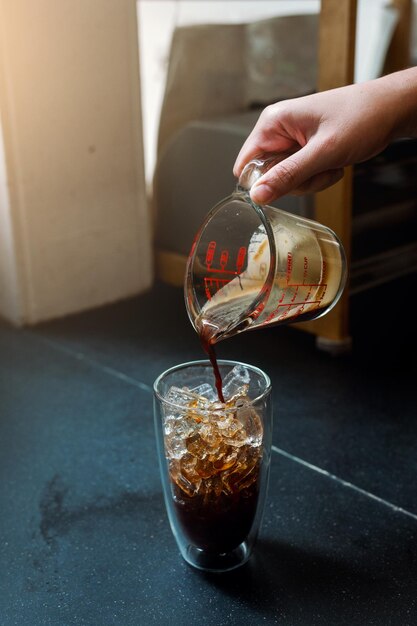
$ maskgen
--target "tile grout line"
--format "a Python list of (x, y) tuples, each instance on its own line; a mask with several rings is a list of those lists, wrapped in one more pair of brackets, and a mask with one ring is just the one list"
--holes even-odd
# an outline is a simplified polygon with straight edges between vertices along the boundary
[(302, 465), (307, 468), (323, 475), (340, 484), (372, 499), (398, 513), (401, 513), (417, 521), (417, 515), (390, 502), (349, 482), (342, 479), (335, 475), (296, 456), (291, 454), (280, 448), (272, 444), (272, 450), (278, 454), (286, 458)]
[[(309, 469), (323, 475), (340, 484), (374, 500), (396, 512), (401, 513), (417, 521), (417, 515), (363, 489), (335, 475), (296, 456), (291, 454), (272, 444), (272, 451)], [(32, 331), (25, 331), (55, 349), (92, 366), (130, 385), (140, 389), (148, 393), (153, 393), (152, 387), (125, 374), (113, 368), (104, 365), (82, 353), (69, 348), (60, 343), (38, 335)]]
[(60, 343), (38, 335), (30, 330), (29, 332), (32, 336), (36, 336), (40, 340), (54, 349), (68, 355), (93, 367), (103, 372), (115, 377), (124, 382), (132, 386), (134, 386), (148, 393), (153, 393), (152, 387), (127, 375), (120, 371), (108, 366), (102, 364), (98, 361), (87, 356), (83, 353), (79, 352), (67, 347)]

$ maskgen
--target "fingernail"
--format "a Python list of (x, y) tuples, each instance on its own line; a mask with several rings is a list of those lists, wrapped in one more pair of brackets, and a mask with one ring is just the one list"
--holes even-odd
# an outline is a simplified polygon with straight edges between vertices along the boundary
[(264, 204), (271, 200), (273, 196), (273, 190), (266, 184), (261, 184), (252, 187), (250, 193), (252, 200), (256, 203), (260, 204)]

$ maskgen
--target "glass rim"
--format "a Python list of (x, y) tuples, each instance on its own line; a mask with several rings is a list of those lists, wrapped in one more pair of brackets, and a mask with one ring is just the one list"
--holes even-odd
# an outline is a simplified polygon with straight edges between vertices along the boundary
[[(201, 359), (199, 360), (189, 361), (172, 366), (161, 373), (155, 380), (153, 384), (153, 389), (155, 397), (164, 404), (183, 411), (186, 407), (165, 399), (158, 390), (159, 383), (170, 374), (192, 366), (207, 366), (211, 367), (211, 363), (209, 359)], [(261, 400), (269, 394), (272, 388), (271, 379), (264, 371), (256, 366), (239, 361), (224, 359), (218, 359), (217, 362), (219, 366), (224, 365), (233, 365), (231, 366), (241, 365), (261, 376), (261, 377), (266, 383), (265, 389), (255, 398), (248, 401), (244, 406), (252, 406)], [(230, 412), (235, 411), (241, 407), (226, 407), (226, 409), (217, 409), (224, 412), (225, 410)], [(207, 409), (201, 409), (202, 412), (207, 412)]]

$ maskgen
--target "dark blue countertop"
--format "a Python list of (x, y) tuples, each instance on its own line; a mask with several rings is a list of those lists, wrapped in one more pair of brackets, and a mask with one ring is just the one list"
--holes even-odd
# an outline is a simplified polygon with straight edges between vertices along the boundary
[(243, 568), (224, 574), (207, 574), (193, 569), (181, 559), (169, 527), (162, 496), (153, 428), (152, 383), (163, 370), (178, 363), (203, 357), (198, 340), (186, 316), (181, 290), (157, 284), (149, 294), (21, 331), (0, 323), (0, 626), (89, 625), (93, 626), (170, 625), (256, 626), (265, 624), (414, 626), (417, 622), (417, 497), (416, 327), (410, 311), (395, 319), (395, 312), (382, 310), (384, 287), (352, 300), (352, 352), (335, 358), (316, 349), (313, 336), (291, 327), (279, 327), (244, 334), (219, 344), (217, 356), (250, 362), (268, 372), (273, 382), (274, 428), (271, 476), (263, 525), (253, 556)]

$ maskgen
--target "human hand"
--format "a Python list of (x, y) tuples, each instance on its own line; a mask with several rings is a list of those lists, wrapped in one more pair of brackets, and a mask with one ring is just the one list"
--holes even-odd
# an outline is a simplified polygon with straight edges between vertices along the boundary
[[(415, 117), (415, 109), (410, 104), (410, 90), (413, 96), (411, 100), (416, 106), (417, 94), (417, 71), (413, 69), (364, 83), (356, 84), (270, 105), (262, 112), (254, 128), (244, 144), (235, 162), (234, 173), (238, 178), (246, 164), (253, 158), (269, 153), (276, 153), (278, 162), (252, 186), (250, 194), (255, 203), (264, 204), (289, 193), (298, 194), (317, 192), (333, 184), (342, 178), (344, 167), (368, 159), (382, 151), (390, 141), (407, 127), (407, 120), (411, 116)], [(407, 94), (407, 105), (404, 100)]]

